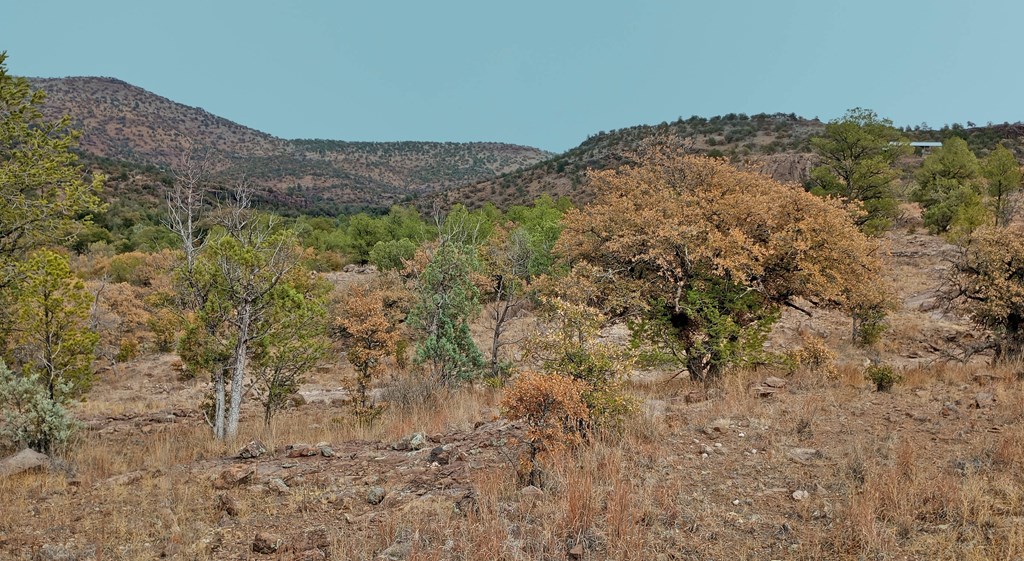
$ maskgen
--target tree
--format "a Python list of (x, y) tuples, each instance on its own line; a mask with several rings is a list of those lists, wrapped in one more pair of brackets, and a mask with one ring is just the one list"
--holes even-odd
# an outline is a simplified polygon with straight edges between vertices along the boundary
[(396, 324), (385, 312), (384, 294), (357, 285), (351, 291), (344, 303), (343, 315), (339, 323), (347, 339), (347, 358), (356, 370), (356, 381), (360, 409), (364, 411), (368, 410), (367, 391), (373, 379), (383, 373), (386, 358), (394, 355), (399, 338)]
[(979, 326), (992, 330), (996, 337), (996, 359), (1008, 361), (1024, 358), (1024, 229), (1019, 226), (1005, 228), (984, 227), (977, 230), (960, 250), (960, 254), (952, 269), (947, 296), (950, 302), (964, 310)]
[(539, 456), (564, 446), (578, 442), (580, 438), (579, 425), (589, 420), (588, 410), (582, 396), (587, 386), (581, 381), (555, 373), (541, 374), (525, 372), (516, 378), (502, 398), (502, 411), (511, 420), (525, 423), (525, 442), (527, 446), (526, 454), (521, 458), (520, 472), (530, 484), (540, 484), (540, 471), (537, 464)]
[(858, 217), (858, 223), (866, 233), (877, 234), (889, 228), (897, 211), (897, 204), (892, 192), (892, 185), (899, 176), (894, 164), (910, 151), (909, 142), (888, 119), (881, 119), (872, 110), (857, 108), (849, 110), (842, 118), (828, 122), (822, 136), (811, 138), (811, 145), (823, 163), (811, 171), (812, 190), (817, 194), (840, 197), (847, 201), (861, 201), (866, 212)]
[(210, 152), (197, 146), (190, 139), (173, 171), (174, 181), (166, 193), (167, 213), (166, 226), (178, 237), (185, 256), (186, 277), (192, 273), (199, 253), (205, 244), (205, 232), (200, 227), (203, 217), (207, 188), (206, 184), (213, 163)]
[(43, 249), (35, 252), (18, 269), (20, 280), (13, 293), (11, 332), (9, 338), (11, 364), (25, 377), (35, 377), (42, 383), (51, 402), (64, 403), (69, 398), (82, 393), (90, 387), (92, 379), (92, 363), (99, 337), (87, 325), (94, 298), (85, 290), (83, 282), (72, 274), (66, 258), (50, 250)]
[(254, 338), (252, 355), (253, 385), (258, 391), (258, 397), (264, 408), (264, 424), (268, 427), (273, 416), (287, 405), (288, 401), (298, 390), (306, 374), (320, 362), (330, 349), (327, 337), (327, 296), (330, 286), (325, 282), (311, 275), (293, 274), (288, 276), (288, 281), (268, 294), (269, 304), (264, 318), (257, 331), (262, 330), (263, 334)]
[[(297, 315), (301, 311), (280, 306), (308, 282), (308, 273), (300, 267), (301, 254), (292, 234), (279, 228), (274, 217), (261, 215), (252, 211), (250, 193), (246, 185), (240, 184), (234, 193), (234, 205), (221, 210), (221, 232), (210, 237), (198, 255), (192, 273), (183, 267), (179, 284), (194, 295), (196, 304), (179, 347), (179, 353), (190, 368), (210, 373), (214, 381), (214, 400), (212, 425), (216, 438), (233, 438), (237, 434), (241, 405), (245, 390), (244, 384), (252, 356), (261, 346), (272, 340), (276, 327), (292, 313)], [(226, 394), (230, 381), (230, 402)], [(292, 337), (298, 336), (297, 331), (291, 330)]]
[(986, 157), (981, 166), (981, 171), (987, 183), (987, 193), (989, 197), (995, 226), (1004, 226), (1008, 223), (1013, 210), (1010, 197), (1021, 188), (1022, 176), (1021, 167), (1013, 153), (1004, 146), (1000, 144)]
[(502, 349), (511, 342), (507, 340), (507, 331), (523, 309), (528, 300), (527, 287), (531, 278), (530, 269), (534, 261), (535, 254), (527, 232), (523, 227), (515, 228), (509, 225), (498, 227), (482, 248), (484, 268), (491, 282), (489, 286), (492, 300), (487, 311), (491, 331), (490, 374), (495, 379), (503, 378), (508, 369), (502, 362)]
[(878, 243), (859, 231), (849, 208), (837, 199), (821, 198), (756, 173), (740, 171), (719, 160), (667, 152), (652, 152), (638, 156), (639, 165), (591, 173), (591, 180), (599, 195), (586, 209), (567, 212), (565, 228), (556, 248), (574, 274), (573, 290), (583, 293), (591, 306), (611, 316), (632, 319), (636, 334), (653, 346), (671, 346), (664, 352), (678, 358), (695, 380), (710, 381), (718, 378), (726, 367), (749, 358), (784, 305), (800, 309), (799, 299), (853, 313), (855, 306), (888, 299), (889, 289), (881, 274), (883, 253)]
[(630, 350), (599, 339), (601, 328), (605, 326), (607, 318), (580, 298), (580, 294), (565, 285), (574, 282), (574, 274), (562, 279), (551, 281), (555, 286), (544, 287), (563, 296), (542, 298), (540, 313), (542, 320), (535, 335), (526, 341), (526, 358), (538, 369), (546, 373), (567, 376), (581, 383), (581, 395), (588, 411), (588, 422), (606, 427), (615, 427), (634, 409), (635, 403), (622, 389), (622, 382), (632, 370), (633, 358)]
[(924, 208), (924, 223), (934, 233), (948, 233), (955, 236), (967, 234), (985, 221), (985, 206), (982, 197), (981, 169), (978, 161), (964, 139), (952, 137), (943, 142), (942, 146), (925, 158), (920, 169), (915, 174), (917, 185), (911, 197)]
[(0, 289), (10, 287), (17, 278), (17, 264), (30, 252), (46, 245), (71, 241), (82, 222), (77, 218), (102, 207), (97, 195), (103, 185), (103, 176), (97, 175), (87, 182), (73, 152), (78, 133), (70, 130), (70, 117), (53, 122), (45, 120), (41, 112), (46, 95), (40, 90), (33, 91), (27, 79), (10, 76), (5, 65), (6, 53), (0, 51), (0, 202)]
[(483, 365), (483, 357), (471, 336), (469, 324), (480, 313), (480, 291), (473, 279), (481, 269), (475, 248), (458, 240), (465, 239), (463, 230), (454, 228), (448, 233), (443, 235), (416, 281), (417, 298), (409, 313), (409, 325), (423, 333), (423, 338), (416, 346), (416, 363), (427, 365), (431, 375), (439, 382), (451, 384), (476, 376)]

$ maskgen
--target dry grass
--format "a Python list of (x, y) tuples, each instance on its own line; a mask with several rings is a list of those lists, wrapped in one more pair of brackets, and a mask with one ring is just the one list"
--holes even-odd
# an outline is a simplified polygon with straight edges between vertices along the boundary
[[(373, 559), (386, 550), (414, 560), (481, 559), (511, 560), (568, 559), (571, 551), (584, 551), (583, 559), (1015, 559), (1024, 555), (1024, 392), (1013, 368), (939, 366), (903, 370), (903, 381), (887, 394), (870, 392), (860, 368), (841, 367), (839, 379), (825, 380), (808, 373), (794, 373), (784, 391), (769, 400), (756, 397), (749, 388), (768, 372), (734, 372), (707, 400), (688, 403), (686, 398), (703, 390), (684, 380), (632, 386), (646, 407), (621, 433), (597, 437), (584, 447), (562, 452), (546, 461), (542, 496), (524, 495), (514, 470), (497, 448), (475, 446), (464, 464), (470, 496), (446, 496), (416, 473), (432, 473), (413, 456), (380, 481), (396, 496), (373, 508), (359, 499), (367, 482), (380, 479), (373, 473), (330, 472), (328, 477), (295, 480), (285, 496), (258, 487), (236, 489), (239, 513), (229, 518), (218, 508), (218, 494), (195, 466), (226, 465), (243, 440), (258, 437), (272, 448), (293, 443), (326, 441), (369, 452), (411, 433), (472, 434), (473, 424), (494, 417), (501, 392), (486, 387), (438, 394), (389, 409), (371, 426), (355, 422), (343, 406), (310, 405), (283, 413), (267, 429), (248, 417), (238, 443), (217, 444), (194, 419), (151, 433), (89, 433), (68, 460), (78, 469), (76, 479), (57, 473), (0, 480), (0, 557), (29, 560), (43, 544), (58, 544), (73, 551), (96, 550), (98, 559), (148, 560), (160, 557), (202, 560), (233, 558), (290, 559), (316, 540), (331, 559)], [(290, 549), (275, 556), (255, 555), (248, 548), (259, 529), (281, 535)], [(790, 460), (787, 452), (796, 447), (819, 449), (822, 456), (804, 464)], [(980, 391), (992, 392), (996, 403), (978, 410), (973, 397)], [(403, 380), (405, 395), (422, 395), (413, 381)], [(331, 494), (349, 496), (342, 503), (325, 502)], [(810, 493), (805, 501), (791, 498), (796, 489)]]

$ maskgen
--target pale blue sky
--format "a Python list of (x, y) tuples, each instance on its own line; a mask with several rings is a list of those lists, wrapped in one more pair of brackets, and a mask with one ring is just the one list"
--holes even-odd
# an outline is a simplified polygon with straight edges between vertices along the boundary
[(561, 152), (598, 131), (689, 116), (782, 111), (829, 119), (854, 106), (869, 107), (901, 124), (1024, 120), (1024, 74), (1021, 70), (1023, 3), (1015, 0), (726, 1), (417, 1), (335, 2), (315, 0), (36, 1), (0, 0), (0, 50), (7, 50), (12, 73), (31, 76), (103, 75), (119, 78), (172, 99), (284, 138), (329, 138), (349, 140), (480, 140), (514, 142)]

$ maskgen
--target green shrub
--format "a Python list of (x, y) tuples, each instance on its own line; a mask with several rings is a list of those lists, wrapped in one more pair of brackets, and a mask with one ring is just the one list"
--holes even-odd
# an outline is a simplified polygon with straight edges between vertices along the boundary
[(408, 239), (404, 239), (377, 242), (369, 252), (369, 262), (377, 267), (380, 271), (401, 270), (404, 266), (404, 262), (413, 258), (418, 247), (416, 243)]
[[(64, 407), (58, 402), (50, 399), (45, 386), (36, 374), (28, 377), (12, 372), (0, 361), (0, 435), (0, 446), (9, 447), (28, 447), (41, 452), (50, 453), (63, 447), (67, 443), (77, 427), (77, 423), (69, 417)], [(60, 393), (67, 394), (69, 388)]]
[(874, 364), (868, 366), (865, 370), (865, 378), (873, 383), (879, 392), (887, 392), (891, 390), (894, 385), (900, 381), (902, 377), (894, 371), (893, 367), (889, 365), (879, 364)]

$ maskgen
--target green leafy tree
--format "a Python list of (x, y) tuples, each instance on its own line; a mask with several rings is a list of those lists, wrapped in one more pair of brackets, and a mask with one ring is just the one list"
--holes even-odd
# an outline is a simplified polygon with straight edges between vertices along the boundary
[(1022, 177), (1021, 167), (1013, 153), (1004, 146), (1000, 145), (986, 157), (981, 166), (981, 171), (987, 183), (987, 192), (996, 226), (1005, 226), (1009, 221), (1013, 209), (1011, 205), (1011, 196), (1021, 189)]
[(425, 365), (433, 377), (440, 382), (450, 384), (476, 376), (483, 367), (483, 357), (471, 336), (469, 324), (480, 312), (480, 292), (473, 280), (481, 268), (475, 247), (447, 238), (442, 238), (417, 280), (417, 299), (410, 311), (408, 320), (412, 326), (423, 334), (423, 338), (416, 346), (416, 362)]
[(553, 199), (548, 195), (543, 195), (534, 202), (533, 206), (515, 206), (509, 209), (506, 215), (506, 220), (515, 224), (526, 233), (528, 246), (531, 254), (528, 270), (529, 274), (533, 276), (549, 273), (555, 260), (552, 250), (563, 228), (562, 218), (566, 210), (573, 207), (568, 199), (563, 197), (557, 201)]
[(924, 223), (934, 233), (957, 235), (967, 234), (985, 221), (985, 205), (982, 196), (982, 178), (980, 164), (964, 139), (952, 137), (943, 142), (942, 147), (937, 149), (924, 160), (921, 167), (915, 174), (917, 185), (911, 197), (924, 208)]
[(811, 138), (811, 145), (823, 163), (811, 171), (812, 191), (819, 195), (837, 196), (849, 201), (861, 201), (866, 212), (858, 218), (858, 224), (865, 233), (877, 234), (889, 228), (897, 212), (897, 203), (893, 193), (893, 184), (900, 176), (894, 164), (910, 150), (908, 142), (888, 119), (879, 118), (877, 114), (867, 109), (857, 108), (850, 110), (841, 118), (828, 123), (822, 136)]
[(17, 279), (17, 263), (33, 250), (51, 244), (71, 242), (83, 222), (79, 217), (101, 207), (97, 194), (103, 183), (102, 176), (97, 175), (90, 181), (85, 180), (73, 150), (78, 134), (70, 130), (70, 118), (66, 117), (57, 121), (47, 121), (40, 112), (46, 96), (41, 90), (32, 90), (27, 80), (9, 75), (5, 63), (7, 53), (0, 53), (0, 202), (0, 289), (8, 287)]
[(72, 275), (66, 257), (44, 248), (35, 252), (19, 268), (18, 274), (21, 279), (13, 292), (12, 319), (8, 340), (11, 363), (23, 376), (38, 378), (45, 388), (50, 399), (60, 403), (87, 390), (91, 384), (92, 376), (91, 367), (99, 337), (87, 325), (94, 297), (86, 291), (83, 281)]
[(327, 335), (327, 299), (330, 289), (330, 284), (308, 275), (293, 274), (288, 277), (288, 281), (268, 294), (269, 306), (261, 324), (256, 327), (263, 334), (254, 338), (252, 356), (253, 384), (258, 390), (257, 396), (264, 409), (264, 424), (268, 426), (273, 416), (285, 407), (298, 390), (306, 375), (322, 360), (329, 350), (329, 341)]
[(383, 241), (376, 243), (369, 253), (368, 261), (382, 271), (399, 271), (403, 269), (405, 261), (412, 259), (418, 249), (418, 245), (407, 238), (403, 238), (398, 240), (393, 240)]

